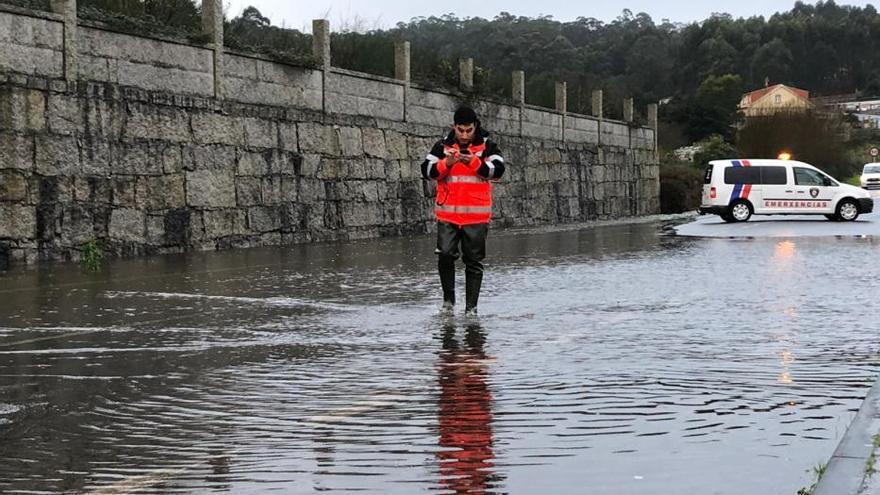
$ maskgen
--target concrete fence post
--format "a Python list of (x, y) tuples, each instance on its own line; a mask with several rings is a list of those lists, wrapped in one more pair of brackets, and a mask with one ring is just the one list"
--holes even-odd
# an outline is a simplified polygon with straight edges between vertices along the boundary
[(69, 82), (75, 81), (78, 77), (77, 24), (77, 7), (76, 0), (51, 0), (51, 7), (52, 11), (63, 16), (63, 64), (64, 78)]
[(525, 76), (524, 71), (520, 70), (512, 71), (512, 99), (519, 109), (519, 136), (522, 136), (523, 126), (523, 117), (525, 101)]
[(512, 98), (514, 102), (520, 105), (525, 104), (525, 82), (524, 71), (520, 70), (512, 71)]
[(561, 122), (561, 139), (564, 143), (565, 139), (566, 114), (567, 110), (567, 83), (563, 81), (561, 82), (557, 81), (555, 87), (555, 103), (556, 111), (562, 113)]
[(656, 162), (656, 157), (658, 142), (658, 133), (659, 129), (658, 114), (658, 104), (652, 103), (647, 105), (647, 117), (648, 125), (653, 131), (653, 150), (655, 154), (655, 160)]
[(314, 57), (318, 60), (319, 66), (324, 70), (330, 69), (331, 63), (330, 27), (328, 19), (316, 19), (312, 21), (312, 27), (313, 41), (312, 45)]
[(407, 122), (407, 109), (409, 97), (411, 78), (411, 44), (407, 41), (397, 41), (394, 49), (395, 57), (395, 78), (403, 82), (403, 120)]
[(655, 102), (647, 105), (647, 119), (649, 127), (656, 130), (658, 125), (658, 106)]
[(404, 82), (410, 82), (411, 78), (411, 44), (407, 41), (400, 41), (395, 43), (395, 78)]
[(460, 81), (460, 87), (462, 90), (469, 91), (473, 90), (474, 82), (474, 66), (472, 58), (459, 59)]
[(632, 123), (634, 119), (634, 103), (633, 98), (625, 98), (623, 101), (623, 113), (624, 121), (628, 123)]
[[(591, 95), (592, 105), (592, 115), (598, 119), (597, 124), (597, 144), (600, 148), (600, 152), (601, 154), (602, 134), (603, 108), (604, 103), (603, 100), (603, 90), (593, 90)], [(601, 160), (600, 163), (604, 163)]]
[(599, 119), (603, 118), (603, 90), (593, 90), (592, 93), (592, 115)]
[(558, 112), (565, 113), (567, 110), (567, 82), (556, 82), (555, 89), (555, 107)]
[(325, 116), (327, 107), (326, 98), (328, 73), (331, 67), (330, 25), (328, 20), (324, 19), (314, 19), (312, 22), (312, 28), (313, 40), (312, 47), (314, 56), (318, 61), (319, 67), (322, 72), (321, 98), (322, 102), (322, 110)]
[(223, 30), (224, 22), (222, 7), (222, 0), (202, 0), (202, 26), (203, 32), (209, 35), (209, 39), (213, 46), (213, 71), (214, 93), (215, 98), (222, 98), (223, 86), (222, 82), (223, 74), (224, 36)]

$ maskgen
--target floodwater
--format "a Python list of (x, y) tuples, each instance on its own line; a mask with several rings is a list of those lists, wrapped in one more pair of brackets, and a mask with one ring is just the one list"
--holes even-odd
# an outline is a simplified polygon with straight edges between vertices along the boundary
[(878, 296), (871, 288), (878, 247), (873, 238), (703, 239), (661, 235), (661, 224), (646, 223), (601, 226), (578, 230), (492, 231), (480, 319), (442, 316), (431, 236), (113, 261), (93, 275), (73, 265), (52, 265), (0, 273), (0, 493), (397, 493), (792, 494), (813, 481), (812, 467), (827, 461), (878, 372)]

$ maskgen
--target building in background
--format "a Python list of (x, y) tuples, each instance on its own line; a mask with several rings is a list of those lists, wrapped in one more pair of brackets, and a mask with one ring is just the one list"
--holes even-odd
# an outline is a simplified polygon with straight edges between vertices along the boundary
[(880, 99), (874, 99), (870, 100), (849, 100), (828, 102), (824, 106), (827, 111), (834, 110), (841, 113), (850, 114), (858, 120), (860, 127), (865, 128), (876, 129), (880, 128)]
[(777, 84), (744, 94), (738, 106), (746, 118), (772, 114), (782, 111), (804, 111), (813, 107), (809, 97), (809, 91), (781, 84)]

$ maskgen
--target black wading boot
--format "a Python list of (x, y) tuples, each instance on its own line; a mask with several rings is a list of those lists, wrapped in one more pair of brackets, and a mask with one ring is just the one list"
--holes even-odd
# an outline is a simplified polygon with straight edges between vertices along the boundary
[(438, 269), (440, 277), (443, 294), (443, 299), (442, 310), (451, 312), (455, 304), (455, 258), (442, 255), (438, 257)]
[(476, 273), (467, 269), (466, 274), (466, 296), (465, 315), (476, 315), (483, 274), (482, 272)]

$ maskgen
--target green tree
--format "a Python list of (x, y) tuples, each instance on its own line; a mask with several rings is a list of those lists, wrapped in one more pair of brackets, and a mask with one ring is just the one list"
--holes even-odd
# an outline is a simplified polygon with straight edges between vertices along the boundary
[(838, 116), (830, 116), (814, 112), (795, 112), (779, 112), (771, 115), (749, 118), (739, 133), (737, 145), (739, 156), (757, 158), (775, 158), (782, 150), (791, 153), (793, 158), (816, 166), (837, 177), (848, 177), (854, 173), (857, 166), (848, 159), (845, 143), (845, 126), (842, 118)]
[(272, 24), (269, 19), (261, 14), (259, 10), (252, 6), (246, 7), (239, 18), (242, 24), (248, 24), (257, 27), (268, 27)]
[(700, 142), (696, 143), (701, 149), (694, 154), (693, 161), (694, 165), (701, 169), (709, 162), (713, 160), (737, 158), (737, 151), (735, 147), (726, 141), (722, 135), (715, 134)]
[(686, 108), (688, 133), (692, 140), (700, 140), (715, 134), (720, 135), (728, 139), (733, 139), (734, 125), (739, 119), (737, 105), (743, 92), (742, 78), (738, 75), (726, 74), (718, 76), (710, 75), (701, 83), (692, 102)]
[(760, 47), (755, 53), (752, 59), (751, 70), (754, 79), (760, 80), (766, 78), (771, 83), (791, 83), (791, 71), (794, 61), (793, 56), (791, 51), (781, 39), (775, 38), (770, 42)]
[(272, 25), (269, 19), (253, 6), (248, 6), (241, 15), (225, 23), (224, 30), (224, 44), (230, 48), (264, 53), (283, 61), (306, 63), (314, 63), (311, 59), (311, 36), (304, 34), (297, 30), (280, 28)]

